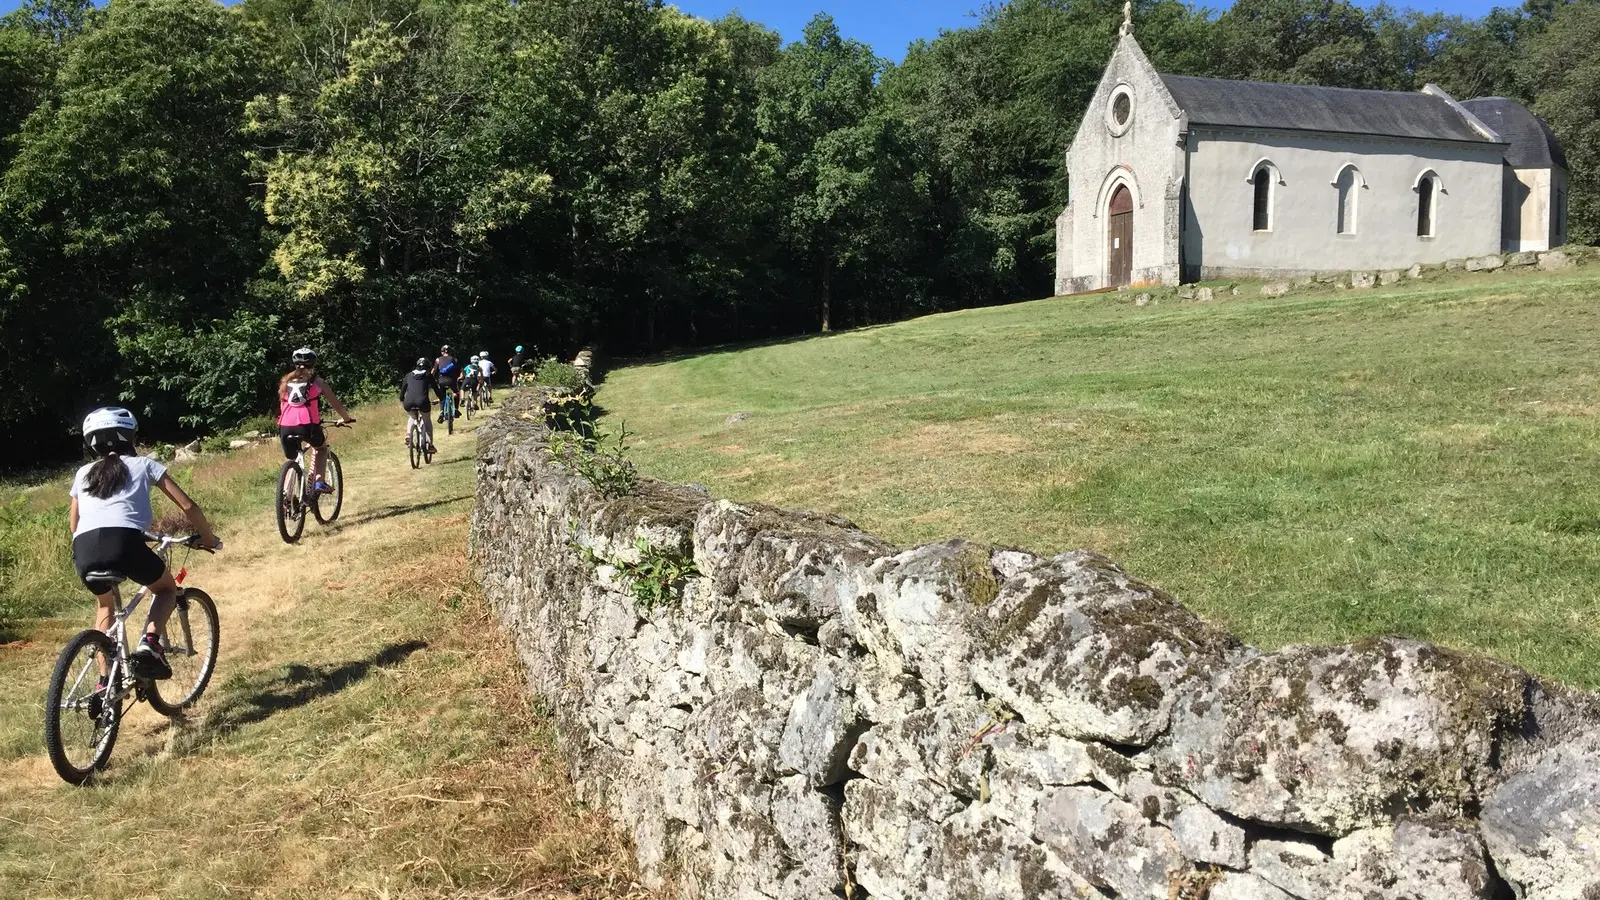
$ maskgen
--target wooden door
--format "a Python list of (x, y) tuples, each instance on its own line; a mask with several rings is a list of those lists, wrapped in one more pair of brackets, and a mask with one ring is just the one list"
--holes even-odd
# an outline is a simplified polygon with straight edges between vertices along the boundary
[(1130, 190), (1124, 185), (1119, 185), (1114, 192), (1109, 205), (1108, 232), (1109, 286), (1122, 286), (1130, 283), (1132, 267), (1133, 208)]

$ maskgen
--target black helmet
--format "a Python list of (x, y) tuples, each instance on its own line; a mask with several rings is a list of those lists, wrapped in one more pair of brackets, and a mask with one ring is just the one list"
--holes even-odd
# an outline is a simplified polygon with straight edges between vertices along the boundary
[(313, 366), (317, 364), (317, 357), (315, 352), (309, 348), (303, 347), (293, 352), (293, 364), (298, 368)]
[(450, 345), (446, 344), (441, 347), (441, 354), (450, 354)]
[(414, 364), (417, 371), (426, 371), (430, 366), (429, 361), (424, 357), (419, 357)]

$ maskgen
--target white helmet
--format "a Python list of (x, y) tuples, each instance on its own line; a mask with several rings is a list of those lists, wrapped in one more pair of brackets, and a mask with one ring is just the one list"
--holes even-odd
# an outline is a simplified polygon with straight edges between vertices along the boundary
[(136, 431), (138, 426), (135, 416), (125, 408), (115, 407), (103, 407), (90, 412), (82, 423), (82, 432), (86, 437), (96, 432), (111, 429)]
[(477, 355), (472, 355), (470, 358), (470, 362), (474, 362), (474, 363), (478, 362), (479, 358)]
[(135, 416), (125, 408), (115, 407), (103, 407), (90, 412), (81, 425), (85, 446), (97, 453), (106, 453), (122, 444), (129, 445), (133, 443), (138, 425)]
[(488, 358), (490, 351), (484, 350), (479, 353), (480, 358)]

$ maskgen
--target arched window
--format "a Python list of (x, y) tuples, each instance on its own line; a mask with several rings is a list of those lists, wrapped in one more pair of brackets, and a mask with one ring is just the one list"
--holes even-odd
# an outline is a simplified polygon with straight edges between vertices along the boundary
[(1337, 234), (1355, 234), (1357, 230), (1358, 194), (1363, 182), (1359, 171), (1352, 165), (1341, 170), (1334, 184), (1337, 190), (1338, 209), (1337, 209)]
[(1272, 226), (1272, 185), (1273, 179), (1271, 169), (1264, 165), (1257, 168), (1252, 176), (1253, 190), (1253, 230), (1260, 232), (1270, 231)]
[(1417, 232), (1418, 237), (1433, 237), (1435, 233), (1436, 211), (1438, 188), (1437, 177), (1431, 173), (1425, 173), (1418, 181), (1416, 189), (1418, 197)]

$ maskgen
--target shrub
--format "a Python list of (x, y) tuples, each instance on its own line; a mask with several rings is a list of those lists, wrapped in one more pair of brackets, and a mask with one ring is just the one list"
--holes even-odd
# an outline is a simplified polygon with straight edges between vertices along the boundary
[(584, 378), (573, 365), (551, 357), (541, 362), (534, 373), (534, 381), (535, 385), (557, 388), (572, 393), (580, 393), (586, 391), (589, 386)]

